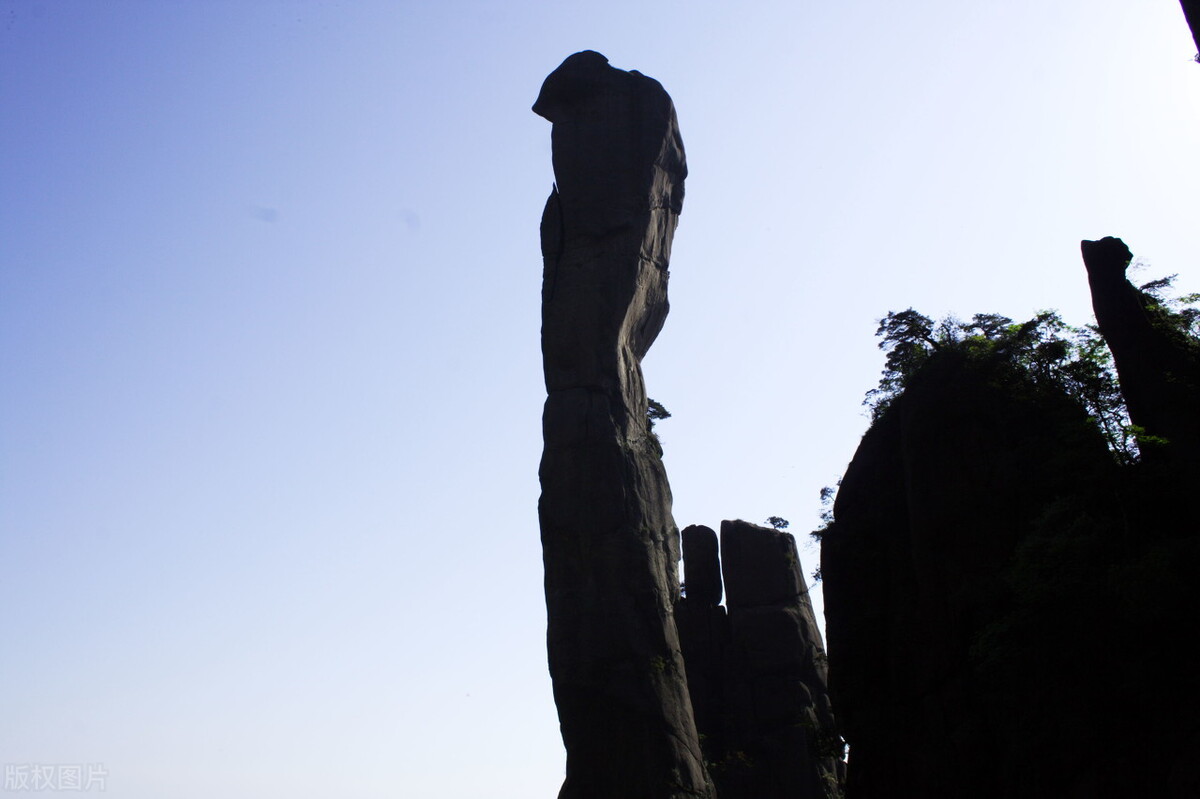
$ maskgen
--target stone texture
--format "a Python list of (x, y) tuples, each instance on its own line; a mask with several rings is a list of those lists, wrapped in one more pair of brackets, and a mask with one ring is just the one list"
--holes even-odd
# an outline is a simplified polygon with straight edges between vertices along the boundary
[(794, 539), (790, 534), (740, 521), (721, 522), (721, 550), (730, 630), (725, 688), (726, 750), (745, 755), (739, 762), (732, 762), (718, 779), (722, 797), (729, 799), (830, 799), (840, 794), (840, 744), (828, 695), (825, 652), (800, 566)]
[(702, 525), (691, 525), (683, 530), (681, 534), (687, 596), (699, 604), (707, 606), (716, 606), (722, 601), (722, 582), (717, 533), (710, 528)]
[(800, 572), (794, 538), (790, 534), (740, 521), (724, 521), (721, 527), (721, 552), (724, 564), (725, 587), (730, 609), (769, 606), (788, 601), (806, 593), (806, 585)]
[(683, 557), (686, 594), (676, 605), (676, 617), (696, 724), (707, 761), (712, 762), (721, 758), (725, 750), (725, 678), (729, 631), (726, 609), (719, 604), (723, 593), (717, 532), (704, 525), (690, 525), (682, 531)]
[(712, 796), (695, 727), (674, 615), (678, 595), (679, 535), (671, 515), (671, 494), (656, 442), (647, 429), (647, 403), (640, 363), (666, 320), (669, 249), (682, 202), (686, 163), (672, 102), (659, 83), (640, 74), (613, 69), (602, 55), (588, 51), (571, 56), (546, 79), (533, 110), (551, 121), (556, 187), (547, 201), (541, 227), (543, 262), (542, 346), (547, 397), (543, 418), (544, 452), (539, 472), (542, 488), (539, 511), (545, 570), (549, 664), (568, 761), (562, 799), (656, 799)]
[[(726, 689), (727, 655), (729, 647), (729, 622), (725, 607), (708, 601), (703, 593), (694, 595), (690, 592), (676, 604), (676, 618), (695, 721), (705, 759), (713, 774), (714, 766), (718, 773), (726, 757)], [(715, 777), (719, 796), (723, 799), (735, 799), (720, 783)], [(684, 547), (685, 570), (689, 558), (694, 551)]]
[[(684, 530), (684, 562), (688, 593), (676, 608), (695, 716), (719, 796), (723, 799), (830, 799), (838, 795), (842, 774), (839, 744), (826, 686), (826, 657), (799, 564), (794, 539), (789, 534), (739, 521), (725, 521), (721, 525), (720, 562), (729, 610), (716, 604), (721, 594), (707, 583), (718, 560), (717, 537), (708, 527), (694, 526)], [(693, 574), (703, 574), (703, 590), (692, 592)]]

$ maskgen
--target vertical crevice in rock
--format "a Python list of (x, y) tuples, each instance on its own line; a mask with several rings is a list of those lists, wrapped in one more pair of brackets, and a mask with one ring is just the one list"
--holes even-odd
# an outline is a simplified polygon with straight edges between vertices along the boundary
[(589, 51), (570, 56), (544, 83), (533, 111), (551, 121), (556, 188), (546, 205), (541, 230), (544, 261), (542, 343), (547, 398), (543, 418), (544, 452), (539, 472), (542, 488), (539, 511), (545, 570), (549, 664), (568, 761), (562, 799), (677, 799), (712, 796), (697, 737), (674, 616), (678, 587), (679, 535), (671, 514), (671, 493), (658, 450), (647, 426), (647, 400), (639, 363), (661, 329), (668, 311), (667, 285), (670, 244), (682, 204), (685, 159), (672, 102), (659, 83), (640, 74), (614, 69), (601, 54)]
[(720, 545), (730, 632), (726, 682), (727, 750), (744, 754), (744, 762), (732, 765), (729, 781), (735, 796), (747, 799), (829, 799), (840, 795), (841, 748), (827, 691), (827, 662), (793, 537), (788, 533), (739, 521), (723, 521)]
[[(827, 688), (825, 653), (791, 534), (738, 521), (724, 521), (718, 546), (717, 534), (703, 525), (685, 528), (683, 535), (686, 595), (679, 603), (677, 613), (690, 689), (702, 745), (721, 799), (832, 799), (841, 795), (844, 766)], [(723, 574), (727, 607), (721, 607)]]

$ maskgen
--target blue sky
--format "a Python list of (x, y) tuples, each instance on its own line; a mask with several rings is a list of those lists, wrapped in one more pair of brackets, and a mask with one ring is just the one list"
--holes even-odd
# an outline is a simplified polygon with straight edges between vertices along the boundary
[(546, 667), (536, 504), (541, 402), (538, 219), (552, 180), (548, 123), (528, 111), (544, 77), (572, 52), (591, 48), (660, 80), (675, 99), (691, 172), (672, 261), (672, 315), (644, 365), (650, 394), (675, 414), (660, 425), (679, 525), (789, 517), (808, 572), (818, 559), (802, 534), (816, 524), (819, 488), (838, 479), (867, 424), (860, 403), (883, 363), (872, 334), (881, 315), (913, 305), (927, 314), (997, 312), (1021, 319), (1050, 306), (1078, 324), (1090, 316), (1078, 239), (1120, 234), (1150, 265), (1145, 279), (1179, 271), (1181, 288), (1195, 290), (1200, 67), (1178, 4), (1026, 0), (993, 5), (955, 2), (707, 3), (118, 2), (0, 0), (0, 564), (0, 760), (6, 763), (104, 763), (112, 797), (256, 795), (515, 799), (556, 793), (564, 764)]

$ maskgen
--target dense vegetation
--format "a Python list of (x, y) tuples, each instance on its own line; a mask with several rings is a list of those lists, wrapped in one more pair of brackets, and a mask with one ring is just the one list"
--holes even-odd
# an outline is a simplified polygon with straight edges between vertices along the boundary
[[(968, 323), (949, 316), (937, 322), (911, 308), (898, 312), (889, 312), (881, 321), (876, 335), (882, 339), (879, 345), (887, 355), (879, 386), (868, 393), (864, 403), (870, 407), (873, 420), (877, 420), (903, 391), (911, 378), (936, 354), (954, 351), (991, 368), (999, 379), (1008, 376), (1062, 391), (1081, 404), (1100, 430), (1119, 463), (1134, 463), (1138, 457), (1138, 441), (1147, 442), (1146, 434), (1130, 423), (1109, 349), (1096, 326), (1068, 326), (1055, 311), (1044, 311), (1021, 323), (997, 314), (976, 314)], [(1159, 326), (1192, 346), (1199, 346), (1197, 335), (1200, 324), (1199, 293), (1173, 298), (1167, 294), (1175, 275), (1141, 285), (1143, 306)]]

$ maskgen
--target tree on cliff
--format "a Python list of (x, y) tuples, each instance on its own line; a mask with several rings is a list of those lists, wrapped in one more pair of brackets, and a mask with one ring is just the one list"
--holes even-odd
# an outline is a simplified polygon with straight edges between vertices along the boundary
[(672, 414), (660, 402), (648, 397), (647, 404), (647, 412), (648, 428), (652, 429), (657, 421), (670, 418)]
[[(959, 351), (974, 359), (990, 361), (999, 374), (1018, 373), (1040, 386), (1058, 388), (1082, 404), (1105, 437), (1118, 460), (1125, 463), (1137, 460), (1136, 428), (1131, 425), (1108, 347), (1095, 325), (1075, 327), (1066, 324), (1056, 311), (1043, 311), (1025, 322), (1016, 322), (999, 314), (975, 314), (969, 322), (962, 322), (949, 315), (938, 323), (911, 308), (900, 312), (889, 312), (881, 321), (876, 334), (887, 357), (879, 385), (865, 396), (864, 404), (870, 408), (873, 420), (877, 420), (903, 391), (913, 375), (937, 352)], [(1165, 292), (1172, 284), (1173, 276), (1145, 283), (1141, 288), (1145, 306), (1157, 323), (1198, 346), (1196, 335), (1200, 310), (1189, 306), (1200, 300), (1197, 294), (1172, 299)]]

